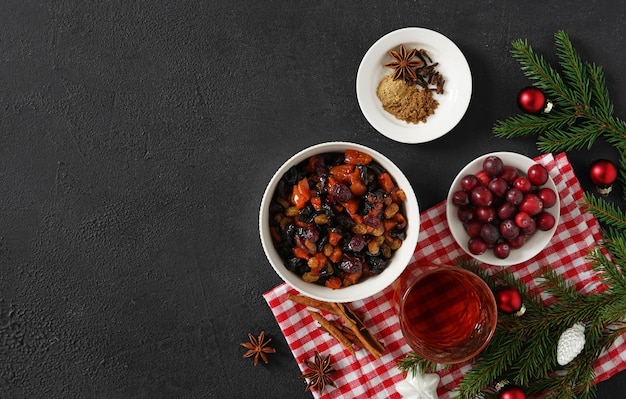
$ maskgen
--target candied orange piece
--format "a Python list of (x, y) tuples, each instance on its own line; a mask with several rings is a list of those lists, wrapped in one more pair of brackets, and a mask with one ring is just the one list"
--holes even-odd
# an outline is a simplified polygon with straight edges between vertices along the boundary
[(344, 158), (344, 162), (349, 165), (366, 165), (372, 162), (372, 157), (365, 153), (355, 150), (349, 149), (345, 151)]
[(349, 183), (351, 179), (350, 177), (354, 170), (354, 165), (340, 164), (330, 168), (330, 174), (338, 181), (345, 183)]
[(325, 282), (325, 286), (330, 287), (328, 288), (336, 289), (341, 288), (342, 284), (342, 280), (335, 276), (330, 276)]
[(309, 183), (307, 178), (304, 178), (297, 183), (297, 184), (293, 186), (291, 198), (291, 203), (299, 209), (302, 209), (311, 198), (311, 194), (309, 188)]
[(381, 186), (385, 191), (390, 192), (393, 190), (394, 186), (393, 180), (392, 179), (388, 172), (382, 172), (378, 177), (378, 181)]

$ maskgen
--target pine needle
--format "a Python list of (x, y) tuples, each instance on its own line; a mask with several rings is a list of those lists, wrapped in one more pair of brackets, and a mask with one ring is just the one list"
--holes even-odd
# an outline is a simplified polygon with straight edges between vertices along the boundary
[(596, 130), (596, 125), (586, 123), (578, 126), (570, 127), (569, 131), (554, 130), (546, 132), (538, 139), (537, 143), (539, 150), (546, 153), (562, 151), (577, 150), (585, 148), (589, 149), (602, 132)]
[(607, 226), (622, 230), (626, 230), (626, 214), (619, 208), (613, 204), (608, 202), (604, 199), (588, 193), (584, 193), (583, 196), (582, 209), (585, 211), (590, 213), (596, 217), (599, 221)]
[(561, 59), (560, 63), (563, 73), (568, 80), (576, 103), (584, 106), (591, 103), (591, 85), (586, 75), (586, 68), (577, 52), (574, 49), (571, 42), (566, 34), (562, 31), (558, 31), (555, 35), (556, 49), (557, 56)]
[(554, 130), (560, 130), (573, 124), (576, 120), (576, 116), (570, 113), (562, 113), (554, 110), (549, 119), (543, 116), (528, 114), (523, 114), (517, 115), (496, 123), (493, 130), (495, 136), (503, 138), (510, 138), (522, 136), (527, 136)]

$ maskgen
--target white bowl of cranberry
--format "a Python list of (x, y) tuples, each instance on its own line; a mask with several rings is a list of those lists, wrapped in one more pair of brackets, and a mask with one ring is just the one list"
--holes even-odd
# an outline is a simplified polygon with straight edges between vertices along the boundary
[(479, 261), (491, 265), (508, 266), (522, 263), (534, 257), (545, 248), (553, 236), (559, 221), (560, 203), (556, 186), (544, 166), (521, 154), (509, 152), (496, 152), (481, 156), (464, 167), (455, 178), (449, 191), (446, 206), (446, 214), (449, 227), (457, 243), (470, 255)]
[(378, 293), (393, 283), (410, 261), (417, 243), (420, 218), (417, 198), (407, 178), (393, 162), (379, 152), (362, 145), (345, 142), (328, 142), (309, 147), (295, 154), (280, 167), (269, 182), (261, 202), (259, 224), (261, 243), (270, 264), (282, 279), (304, 295), (330, 302), (349, 302), (365, 298)]

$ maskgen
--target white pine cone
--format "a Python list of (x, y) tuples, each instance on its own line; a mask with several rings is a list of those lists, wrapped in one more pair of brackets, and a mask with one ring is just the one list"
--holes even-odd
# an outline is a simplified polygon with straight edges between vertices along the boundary
[(557, 349), (557, 361), (559, 365), (563, 366), (569, 363), (583, 350), (585, 343), (585, 326), (581, 323), (576, 323), (575, 325), (563, 332), (559, 339)]

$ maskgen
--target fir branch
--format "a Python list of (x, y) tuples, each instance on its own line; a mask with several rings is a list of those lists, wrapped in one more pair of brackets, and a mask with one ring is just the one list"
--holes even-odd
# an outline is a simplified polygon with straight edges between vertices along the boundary
[(538, 147), (543, 152), (555, 152), (590, 148), (599, 137), (603, 136), (609, 143), (622, 151), (626, 151), (626, 122), (613, 117), (614, 107), (610, 99), (603, 71), (601, 67), (583, 62), (564, 30), (555, 33), (555, 42), (563, 76), (542, 57), (535, 52), (525, 39), (513, 41), (512, 55), (519, 63), (522, 71), (533, 83), (537, 87), (543, 90), (555, 107), (551, 112), (538, 115), (519, 115), (494, 123), (493, 132), (496, 137), (509, 138), (536, 134)]
[(578, 294), (575, 287), (570, 284), (560, 275), (553, 269), (545, 269), (540, 278), (539, 287), (549, 291), (552, 296), (557, 300), (562, 301), (578, 300)]
[(521, 386), (531, 386), (532, 381), (541, 377), (547, 376), (550, 371), (553, 370), (556, 364), (556, 358), (553, 343), (554, 345), (553, 329), (537, 329), (532, 338), (532, 344), (528, 345), (516, 361), (517, 367), (517, 375), (513, 378), (513, 382)]
[(619, 171), (618, 179), (622, 184), (622, 198), (626, 198), (626, 150), (624, 149), (620, 149), (619, 152), (619, 167), (618, 165)]
[(594, 368), (597, 358), (591, 350), (590, 353), (582, 353), (569, 364), (563, 373), (553, 374), (545, 378), (533, 381), (533, 394), (542, 393), (542, 398), (549, 399), (590, 399), (595, 397), (595, 372)]
[[(611, 253), (614, 259), (610, 259), (605, 256), (600, 249), (596, 249), (589, 254), (590, 265), (603, 284), (606, 285), (609, 293), (616, 294), (620, 299), (624, 298), (621, 306), (622, 318), (626, 312), (626, 277), (622, 268), (618, 264), (625, 264), (626, 252), (626, 241), (624, 237), (620, 235), (616, 235), (612, 237), (608, 237), (604, 245)], [(621, 320), (620, 314), (615, 320)]]
[(626, 214), (619, 208), (613, 204), (608, 202), (604, 199), (584, 192), (582, 206), (583, 211), (588, 212), (595, 216), (600, 222), (608, 226), (621, 230), (626, 230)]
[(612, 116), (607, 116), (605, 115), (608, 111), (592, 107), (585, 113), (585, 117), (591, 122), (598, 126), (598, 130), (604, 133), (606, 141), (619, 150), (623, 150), (626, 149), (626, 123), (623, 121)]
[(609, 118), (613, 115), (614, 109), (613, 103), (610, 99), (608, 89), (602, 68), (594, 64), (587, 64), (587, 73), (590, 79), (590, 86), (592, 90), (592, 105), (597, 109), (601, 111), (603, 118)]
[(517, 60), (525, 76), (535, 83), (537, 87), (543, 89), (549, 97), (554, 97), (559, 106), (576, 104), (576, 99), (567, 86), (558, 72), (541, 56), (536, 54), (528, 42), (520, 39), (513, 42), (512, 56)]
[(586, 147), (590, 148), (598, 137), (602, 134), (602, 131), (597, 129), (593, 124), (586, 123), (579, 126), (571, 126), (568, 131), (557, 130), (546, 132), (538, 138), (537, 145), (539, 150), (548, 153), (553, 152), (575, 150), (579, 150)]
[(478, 262), (472, 258), (466, 257), (459, 257), (456, 261), (456, 265), (475, 274), (479, 277), (493, 290), (495, 290), (498, 284), (497, 280), (488, 270), (481, 268)]
[[(438, 369), (438, 364), (423, 358), (417, 354), (413, 352), (409, 352), (406, 356), (398, 361), (398, 368), (403, 371), (407, 372), (418, 373), (422, 373), (433, 372)], [(443, 365), (444, 370), (448, 365)]]
[(571, 42), (566, 34), (562, 31), (558, 31), (555, 35), (555, 39), (557, 51), (557, 55), (561, 60), (560, 64), (564, 74), (571, 84), (573, 94), (576, 99), (575, 103), (580, 104), (589, 104), (591, 101), (591, 86), (586, 75), (586, 68), (581, 59), (573, 47)]
[(502, 121), (498, 121), (493, 128), (494, 135), (501, 138), (511, 138), (515, 137), (533, 135), (539, 132), (544, 132), (554, 130), (560, 130), (565, 128), (574, 124), (576, 120), (576, 116), (572, 113), (564, 113), (555, 110), (551, 112), (549, 119), (543, 116), (528, 114), (522, 114), (514, 116)]
[(561, 329), (558, 333), (559, 335), (566, 329), (578, 322), (585, 321), (593, 321), (599, 314), (599, 309), (607, 305), (607, 296), (604, 294), (598, 294), (582, 295), (581, 293), (576, 301), (560, 302), (548, 307), (542, 321), (538, 324), (543, 324), (545, 329), (552, 325)]
[(507, 371), (510, 367), (516, 363), (524, 348), (523, 340), (501, 331), (496, 330), (496, 332), (479, 360), (465, 376), (457, 388), (461, 398), (468, 399), (473, 399), (487, 388), (494, 385)]

